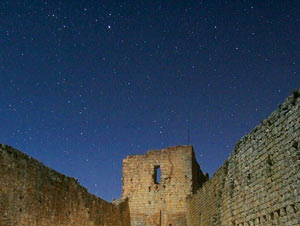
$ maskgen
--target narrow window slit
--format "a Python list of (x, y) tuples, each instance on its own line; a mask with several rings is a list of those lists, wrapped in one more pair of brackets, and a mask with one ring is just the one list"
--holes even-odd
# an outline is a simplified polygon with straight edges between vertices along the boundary
[(159, 165), (155, 165), (157, 166), (154, 166), (154, 183), (156, 184), (160, 184), (161, 180), (161, 170)]

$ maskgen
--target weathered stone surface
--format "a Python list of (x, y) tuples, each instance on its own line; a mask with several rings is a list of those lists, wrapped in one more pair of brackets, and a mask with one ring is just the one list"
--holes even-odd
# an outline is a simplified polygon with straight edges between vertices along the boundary
[(215, 174), (212, 179), (208, 181), (192, 196), (187, 201), (187, 213), (188, 225), (193, 226), (218, 226), (273, 225), (279, 225), (283, 226), (294, 225), (300, 225), (300, 145), (300, 91), (296, 91), (292, 96), (288, 97), (278, 110), (274, 112), (250, 133), (242, 138), (236, 145), (235, 150), (226, 162)]
[[(199, 166), (195, 160), (194, 153), (192, 146), (178, 146), (160, 150), (153, 150), (144, 155), (128, 156), (123, 162), (123, 191), (122, 198), (129, 198), (129, 206), (131, 217), (131, 224), (134, 226), (149, 225), (160, 225), (164, 226), (175, 225), (187, 225), (186, 220), (186, 200), (187, 196), (192, 194), (207, 178), (202, 173)], [(161, 179), (159, 184), (155, 178), (155, 172), (157, 168), (161, 168)]]
[[(122, 198), (113, 204), (107, 202), (88, 193), (86, 189), (80, 186), (75, 179), (61, 175), (26, 155), (6, 145), (0, 145), (0, 226), (130, 226), (248, 226), (257, 225), (266, 226), (270, 225), (291, 226), (300, 225), (300, 91), (296, 91), (274, 112), (252, 131), (238, 142), (231, 156), (210, 180), (203, 174), (195, 158), (192, 146), (180, 146), (159, 150), (150, 151), (144, 155), (129, 156), (123, 162), (123, 187)], [(155, 173), (159, 167), (161, 171), (161, 179), (159, 183)]]
[(116, 206), (88, 193), (86, 189), (79, 185), (75, 179), (60, 174), (46, 167), (42, 164), (26, 155), (6, 145), (0, 145), (0, 226), (105, 226), (130, 226), (130, 221), (128, 207), (128, 202), (125, 201)]

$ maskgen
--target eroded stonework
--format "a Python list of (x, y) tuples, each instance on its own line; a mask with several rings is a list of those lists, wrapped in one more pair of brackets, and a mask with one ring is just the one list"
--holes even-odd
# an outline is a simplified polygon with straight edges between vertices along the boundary
[(99, 198), (91, 194), (73, 178), (67, 177), (47, 167), (23, 153), (16, 150), (9, 146), (0, 144), (0, 226), (130, 226), (130, 219), (128, 205), (126, 199), (118, 205), (114, 205)]
[[(129, 199), (129, 207), (131, 218), (131, 226), (152, 226), (159, 225), (164, 226), (187, 225), (186, 218), (186, 198), (199, 188), (203, 182), (207, 179), (202, 173), (198, 164), (195, 159), (194, 152), (192, 146), (178, 146), (160, 150), (154, 150), (150, 151), (145, 155), (130, 156), (123, 161), (123, 188), (122, 199)], [(156, 172), (159, 168), (161, 170), (160, 183), (158, 180)]]
[(189, 226), (249, 226), (256, 225), (265, 226), (278, 225), (283, 226), (300, 225), (300, 91), (295, 91), (283, 104), (258, 126), (238, 142), (232, 154), (222, 167), (216, 172), (212, 179), (208, 181), (192, 196), (188, 200), (188, 212), (187, 217)]
[(193, 146), (180, 146), (159, 150), (152, 150), (143, 155), (128, 156), (123, 162), (123, 186), (122, 197), (114, 204), (105, 201), (88, 193), (86, 189), (79, 185), (75, 179), (62, 175), (38, 162), (25, 154), (5, 145), (0, 145), (0, 226), (135, 226), (251, 226), (255, 225), (266, 226), (276, 225), (283, 226), (300, 226), (300, 90), (294, 92), (280, 107), (252, 131), (238, 142), (232, 154), (210, 180), (204, 175), (196, 161)]

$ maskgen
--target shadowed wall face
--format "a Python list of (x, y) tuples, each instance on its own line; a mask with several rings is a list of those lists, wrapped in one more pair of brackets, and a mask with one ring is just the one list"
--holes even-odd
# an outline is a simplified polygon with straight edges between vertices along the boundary
[(130, 225), (128, 206), (126, 201), (116, 206), (88, 193), (86, 189), (79, 185), (75, 179), (60, 174), (46, 167), (37, 161), (18, 151), (5, 145), (0, 145), (0, 226), (47, 226), (51, 225), (64, 226), (78, 225), (83, 226), (126, 226)]
[(237, 144), (233, 153), (226, 162), (216, 173), (211, 180), (207, 182), (199, 189), (195, 195), (188, 199), (188, 212), (187, 217), (189, 226), (211, 226), (216, 225), (220, 226), (269, 225), (300, 225), (300, 115), (300, 91), (295, 91), (282, 105), (250, 133), (242, 138)]
[[(193, 181), (198, 181), (204, 178), (199, 166), (195, 161), (193, 149), (191, 146), (179, 146), (161, 150), (150, 151), (145, 155), (128, 156), (123, 162), (123, 189), (122, 198), (129, 198), (129, 205), (131, 217), (131, 224), (134, 226), (146, 225), (179, 226), (187, 225), (186, 220), (186, 197), (192, 194), (193, 190), (193, 186), (197, 186)], [(198, 176), (199, 180), (194, 178)], [(193, 173), (193, 170), (198, 171)]]

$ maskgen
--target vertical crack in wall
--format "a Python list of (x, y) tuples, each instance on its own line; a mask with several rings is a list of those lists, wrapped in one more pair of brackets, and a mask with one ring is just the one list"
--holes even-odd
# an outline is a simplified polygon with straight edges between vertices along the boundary
[[(170, 177), (169, 175), (170, 179), (171, 179), (173, 175), (173, 167), (174, 167), (172, 162), (171, 159), (171, 154), (166, 155), (168, 156), (168, 158), (170, 166)], [(169, 150), (166, 151), (171, 152)]]

